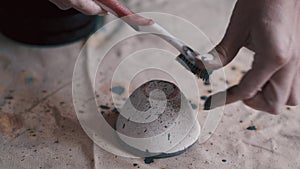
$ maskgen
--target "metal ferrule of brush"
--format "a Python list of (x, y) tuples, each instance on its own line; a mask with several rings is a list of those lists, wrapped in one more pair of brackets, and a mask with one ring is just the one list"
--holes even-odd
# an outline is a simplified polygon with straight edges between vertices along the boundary
[(177, 61), (182, 64), (185, 68), (200, 78), (204, 81), (207, 82), (209, 82), (209, 77), (211, 73), (209, 70), (209, 72), (204, 68), (200, 68), (196, 63), (196, 56), (200, 55), (189, 47), (187, 46), (183, 46), (182, 50), (183, 52), (177, 57)]

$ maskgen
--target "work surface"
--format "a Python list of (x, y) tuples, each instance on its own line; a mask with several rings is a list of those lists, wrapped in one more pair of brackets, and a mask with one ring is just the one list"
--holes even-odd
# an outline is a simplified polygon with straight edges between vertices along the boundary
[[(248, 108), (239, 102), (225, 107), (224, 114), (218, 127), (209, 140), (202, 144), (198, 143), (181, 155), (166, 159), (155, 159), (153, 163), (145, 164), (144, 159), (132, 159), (117, 156), (105, 151), (92, 142), (83, 130), (80, 125), (73, 107), (71, 82), (74, 65), (79, 52), (82, 46), (82, 42), (55, 48), (39, 48), (20, 45), (0, 35), (0, 42), (0, 150), (0, 169), (28, 169), (43, 168), (65, 169), (70, 168), (85, 169), (132, 169), (136, 168), (147, 169), (173, 169), (182, 168), (205, 169), (216, 168), (221, 169), (244, 168), (251, 169), (255, 168), (260, 169), (296, 169), (300, 168), (300, 107), (286, 108), (279, 116), (274, 116)], [(134, 0), (129, 4), (134, 10), (150, 12), (154, 11), (169, 13), (187, 19), (203, 31), (211, 40), (214, 45), (221, 39), (224, 33), (235, 1), (231, 0), (222, 1), (218, 0), (190, 0), (186, 2), (177, 0), (167, 1), (158, 0), (152, 1), (142, 1)], [(220, 84), (231, 85), (236, 84), (251, 64), (251, 52), (243, 49), (234, 61), (224, 69), (226, 77), (218, 79)], [(100, 52), (104, 45), (101, 33), (89, 42), (89, 50)], [(140, 42), (120, 44), (118, 52), (125, 53), (132, 46), (142, 45), (152, 38), (139, 38)], [(100, 90), (109, 90), (107, 86), (101, 83)], [(200, 111), (199, 116), (206, 116), (208, 112)], [(113, 36), (118, 36), (125, 32), (121, 30)], [(112, 58), (111, 65), (115, 63), (116, 58)], [(108, 63), (107, 73), (111, 71)], [(91, 56), (89, 62), (95, 62)], [(204, 86), (205, 91), (210, 88)], [(208, 91), (202, 95), (208, 95)], [(201, 104), (197, 106), (201, 110)]]

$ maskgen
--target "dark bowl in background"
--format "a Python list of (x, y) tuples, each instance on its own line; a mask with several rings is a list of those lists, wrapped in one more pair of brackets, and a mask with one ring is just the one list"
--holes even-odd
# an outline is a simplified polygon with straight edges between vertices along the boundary
[(50, 46), (67, 44), (86, 38), (97, 30), (98, 26), (104, 24), (104, 17), (85, 15), (73, 9), (65, 10), (61, 10), (49, 1), (47, 0), (38, 0), (16, 1), (9, 1), (1, 2), (0, 9), (0, 30), (2, 34), (16, 41), (28, 44), (35, 45)]

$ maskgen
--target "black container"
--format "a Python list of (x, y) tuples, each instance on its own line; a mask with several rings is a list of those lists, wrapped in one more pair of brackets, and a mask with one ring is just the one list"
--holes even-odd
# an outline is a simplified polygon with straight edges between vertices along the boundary
[(17, 1), (13, 1), (9, 0), (7, 1), (1, 2), (0, 11), (0, 29), (1, 33), (12, 39), (23, 43), (35, 45), (60, 45), (69, 43), (74, 42), (81, 39), (86, 38), (92, 33), (96, 31), (98, 25), (104, 22), (104, 18), (97, 16), (88, 16), (81, 13), (73, 9), (63, 11), (58, 8), (48, 0), (37, 0)]

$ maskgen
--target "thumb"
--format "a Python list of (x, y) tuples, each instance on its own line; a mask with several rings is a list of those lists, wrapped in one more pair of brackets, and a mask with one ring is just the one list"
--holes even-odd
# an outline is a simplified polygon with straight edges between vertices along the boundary
[(213, 70), (218, 69), (225, 66), (233, 60), (241, 48), (246, 45), (247, 40), (248, 42), (249, 34), (249, 29), (250, 27), (245, 14), (243, 13), (239, 4), (240, 3), (237, 3), (232, 14), (230, 21), (225, 34), (220, 43), (217, 45), (209, 53), (212, 57), (212, 59), (205, 59), (205, 55), (201, 56), (201, 55), (197, 58), (198, 60), (200, 66), (205, 66), (206, 69), (210, 69)]
[(218, 56), (217, 56), (220, 60), (222, 64), (222, 67), (226, 65), (232, 61), (235, 57), (239, 51), (246, 43), (248, 35), (247, 34), (244, 30), (241, 30), (240, 26), (236, 25), (232, 19), (221, 42), (210, 52), (214, 57), (217, 53)]

